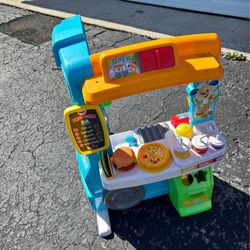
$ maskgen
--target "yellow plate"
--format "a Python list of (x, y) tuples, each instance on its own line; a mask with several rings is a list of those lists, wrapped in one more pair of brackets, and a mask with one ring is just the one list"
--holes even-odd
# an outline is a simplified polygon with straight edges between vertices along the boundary
[(138, 162), (138, 166), (143, 170), (147, 172), (154, 173), (160, 172), (169, 167), (172, 161), (171, 155), (169, 149), (162, 144), (155, 142), (150, 142), (152, 143), (147, 143), (140, 147), (137, 157)]

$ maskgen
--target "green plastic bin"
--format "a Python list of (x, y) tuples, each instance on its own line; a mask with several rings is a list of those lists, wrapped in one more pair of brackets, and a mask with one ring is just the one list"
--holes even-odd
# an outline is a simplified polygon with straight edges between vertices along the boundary
[(169, 196), (172, 203), (181, 217), (189, 216), (203, 212), (211, 209), (212, 205), (211, 201), (214, 183), (212, 172), (212, 168), (208, 166), (208, 168), (198, 171), (194, 173), (183, 176), (177, 177), (169, 180)]

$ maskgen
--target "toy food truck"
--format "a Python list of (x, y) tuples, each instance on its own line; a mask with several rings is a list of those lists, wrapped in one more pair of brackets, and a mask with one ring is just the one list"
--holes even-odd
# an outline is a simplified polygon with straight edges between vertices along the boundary
[[(86, 196), (97, 216), (99, 235), (107, 237), (111, 232), (108, 209), (120, 210), (132, 207), (144, 200), (159, 196), (168, 194), (173, 205), (181, 217), (193, 215), (211, 209), (211, 200), (213, 189), (212, 165), (221, 161), (226, 149), (224, 137), (214, 121), (215, 105), (220, 93), (218, 80), (222, 78), (224, 72), (220, 62), (221, 45), (218, 36), (214, 33), (179, 36), (140, 43), (109, 50), (90, 55), (83, 27), (80, 16), (75, 16), (63, 21), (54, 28), (52, 36), (52, 47), (57, 66), (62, 69), (71, 100), (72, 106), (66, 109), (64, 113), (65, 121), (68, 132), (75, 149), (81, 179)], [(138, 128), (116, 134), (111, 134), (105, 110), (112, 100), (152, 90), (180, 85), (186, 85), (187, 98), (189, 106), (188, 112), (172, 116), (157, 124)]]

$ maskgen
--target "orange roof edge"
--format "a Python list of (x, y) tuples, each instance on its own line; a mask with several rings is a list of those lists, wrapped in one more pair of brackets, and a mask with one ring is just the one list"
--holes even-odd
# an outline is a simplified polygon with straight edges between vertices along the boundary
[[(191, 82), (195, 82), (218, 79), (222, 78), (224, 71), (220, 63), (221, 44), (218, 35), (214, 33), (189, 35), (168, 38), (164, 38), (152, 41), (134, 44), (97, 53), (90, 56), (94, 76), (86, 80), (83, 86), (83, 96), (86, 102), (90, 104), (99, 104), (103, 102), (147, 91)], [(171, 46), (174, 52), (175, 64), (173, 67), (155, 70), (138, 74), (131, 75), (117, 79), (110, 79), (109, 72), (110, 62), (113, 58), (117, 58), (128, 55), (132, 55), (141, 51), (160, 48), (165, 46)]]

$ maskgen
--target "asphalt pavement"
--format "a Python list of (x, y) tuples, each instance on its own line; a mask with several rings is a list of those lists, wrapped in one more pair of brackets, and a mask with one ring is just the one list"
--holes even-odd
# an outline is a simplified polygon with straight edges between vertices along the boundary
[(142, 4), (130, 1), (122, 0), (107, 0), (103, 1), (97, 0), (86, 0), (82, 1), (76, 0), (55, 0), (51, 1), (39, 0), (0, 0), (0, 2), (6, 2), (15, 6), (23, 6), (21, 7), (37, 10), (41, 10), (46, 13), (54, 13), (53, 11), (69, 13), (75, 14), (79, 14), (86, 17), (114, 23), (114, 28), (119, 24), (126, 25), (150, 31), (157, 32), (174, 36), (186, 34), (199, 33), (205, 33), (214, 32), (218, 33), (221, 39), (223, 48), (231, 49), (249, 53), (249, 20), (247, 19), (203, 13), (193, 11), (183, 10), (152, 5)]
[[(181, 219), (171, 205), (167, 195), (143, 202), (134, 208), (122, 211), (110, 211), (111, 224), (114, 233), (107, 239), (100, 238), (98, 234), (95, 215), (83, 193), (73, 147), (66, 132), (63, 117), (63, 110), (71, 105), (61, 71), (57, 69), (51, 51), (50, 33), (53, 26), (60, 21), (59, 19), (0, 5), (0, 103), (1, 107), (0, 124), (0, 249), (172, 249), (249, 249), (249, 99), (249, 63), (222, 59), (225, 75), (221, 82), (222, 95), (218, 103), (217, 122), (226, 136), (228, 147), (224, 162), (214, 169), (215, 182), (212, 210), (195, 216)], [(111, 128), (114, 133), (165, 120), (170, 116), (187, 110), (184, 87), (180, 87), (149, 92), (115, 101), (107, 110), (110, 120)], [(127, 33), (86, 25), (85, 27), (91, 53), (132, 43), (149, 40), (149, 38)]]

